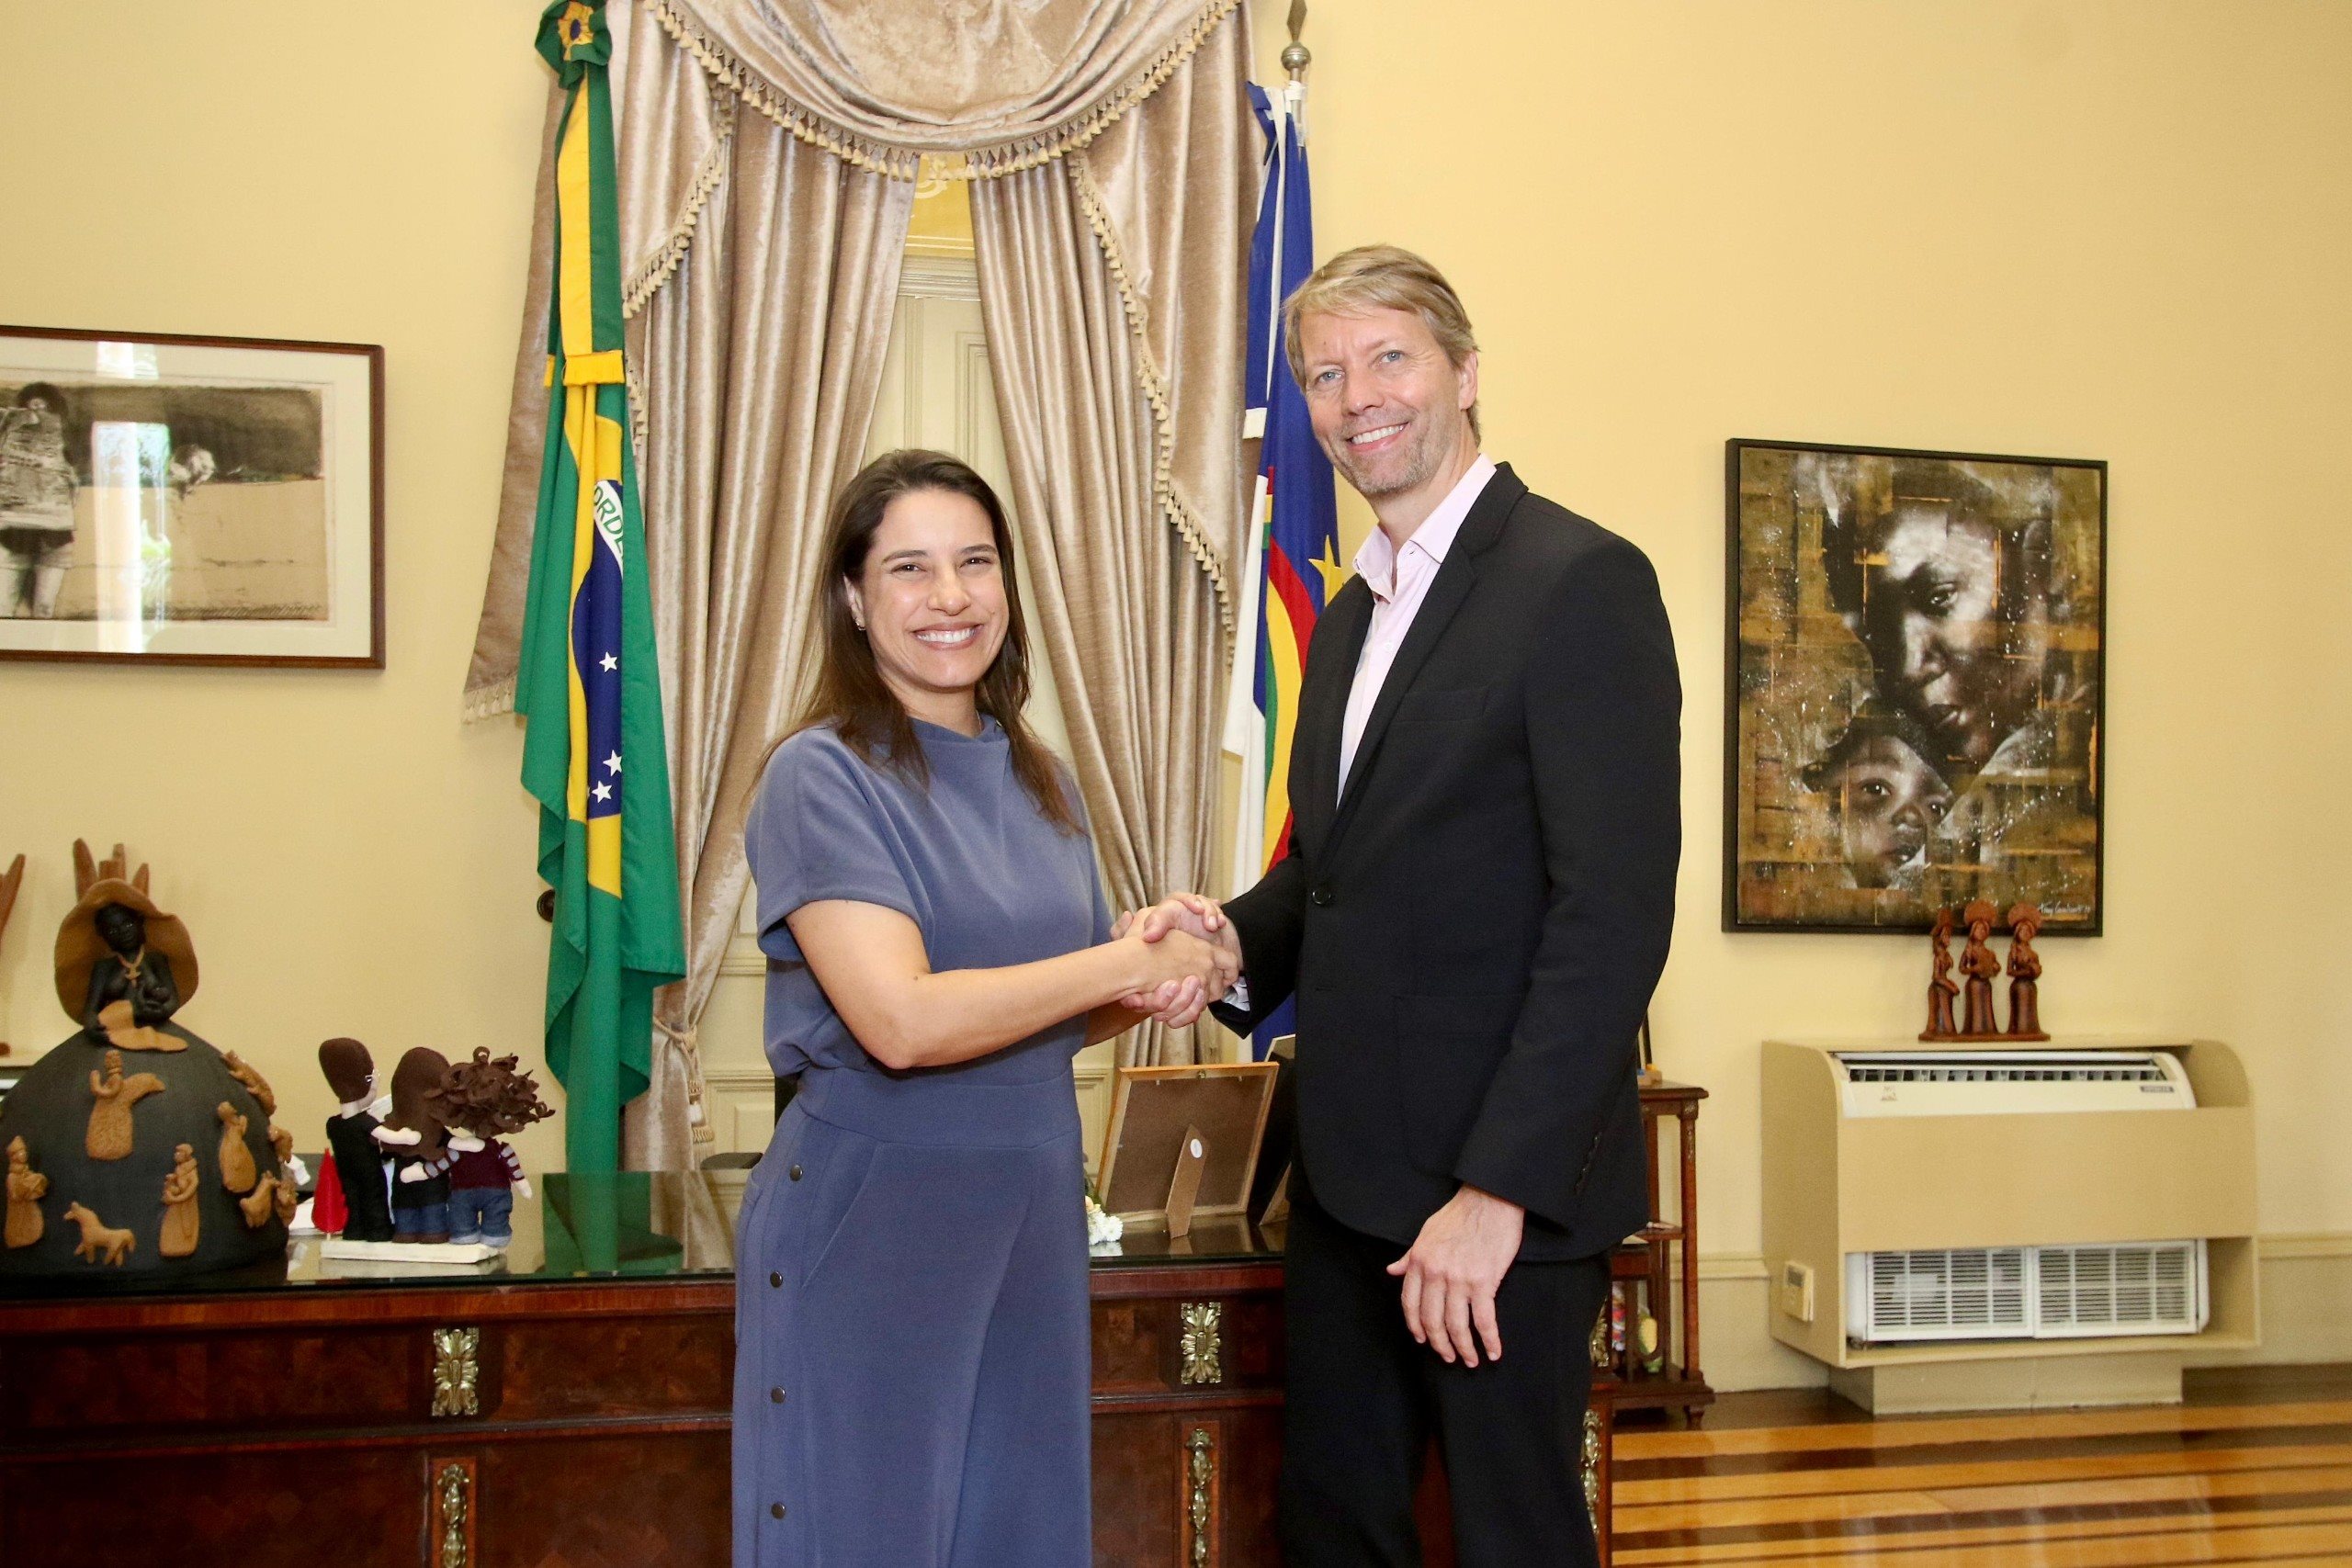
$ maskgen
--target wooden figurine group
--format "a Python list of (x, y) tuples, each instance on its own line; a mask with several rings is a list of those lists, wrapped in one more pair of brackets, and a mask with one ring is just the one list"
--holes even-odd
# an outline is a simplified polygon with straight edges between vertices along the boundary
[[(2005, 919), (2011, 939), (2006, 964), (1993, 952), (1989, 942), (2001, 913), (1993, 902), (1976, 899), (1959, 912), (1968, 935), (1957, 965), (1963, 979), (1955, 980), (1951, 943), (1955, 929), (1954, 911), (1948, 907), (1937, 910), (1931, 932), (1931, 976), (1928, 990), (1928, 1023), (1919, 1037), (1923, 1042), (2040, 1042), (2051, 1038), (2041, 1027), (2038, 1010), (2038, 983), (2043, 968), (2032, 943), (2043, 922), (2039, 907), (2023, 901), (2011, 907)], [(1994, 982), (2005, 971), (2010, 980), (2008, 1022), (2005, 1030), (1996, 1018)], [(1955, 1024), (1955, 1001), (1962, 1006)]]

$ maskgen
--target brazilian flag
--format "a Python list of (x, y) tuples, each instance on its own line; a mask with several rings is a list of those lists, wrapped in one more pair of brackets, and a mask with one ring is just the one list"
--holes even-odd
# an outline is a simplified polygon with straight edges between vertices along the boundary
[(558, 233), (548, 374), (551, 400), (515, 705), (526, 726), (522, 782), (541, 805), (539, 870), (555, 893), (546, 1013), (547, 1060), (567, 1092), (567, 1165), (574, 1172), (613, 1171), (618, 1165), (621, 1107), (649, 1084), (653, 990), (684, 974), (676, 863), (651, 612), (624, 375), (614, 141), (607, 70), (611, 48), (602, 1), (558, 0), (543, 12), (537, 45), (570, 92), (557, 142)]

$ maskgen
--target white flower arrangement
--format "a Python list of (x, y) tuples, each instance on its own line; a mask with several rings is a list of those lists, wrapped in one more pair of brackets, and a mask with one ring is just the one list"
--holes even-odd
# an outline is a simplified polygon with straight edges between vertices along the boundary
[(1090, 1248), (1115, 1248), (1124, 1235), (1124, 1221), (1106, 1213), (1090, 1192), (1085, 1201)]

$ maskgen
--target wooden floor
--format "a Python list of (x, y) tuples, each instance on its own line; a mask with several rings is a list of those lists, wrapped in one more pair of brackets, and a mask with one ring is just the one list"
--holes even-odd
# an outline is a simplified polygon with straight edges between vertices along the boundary
[(1726, 1395), (1699, 1430), (1621, 1424), (1616, 1447), (1614, 1563), (1620, 1568), (1826, 1563), (1841, 1568), (2151, 1568), (2162, 1564), (2252, 1563), (2352, 1564), (2352, 1369), (2328, 1366), (2193, 1373), (2183, 1406), (1876, 1420), (1821, 1392)]

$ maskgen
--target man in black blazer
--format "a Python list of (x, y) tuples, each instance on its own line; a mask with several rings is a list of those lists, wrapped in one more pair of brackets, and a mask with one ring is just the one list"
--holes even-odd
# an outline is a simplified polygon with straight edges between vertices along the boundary
[(1321, 444), (1380, 522), (1316, 629), (1302, 682), (1289, 783), (1293, 849), (1255, 887), (1223, 906), (1185, 895), (1146, 914), (1148, 932), (1182, 926), (1238, 948), (1243, 980), (1216, 1010), (1240, 1032), (1295, 996), (1297, 1144), (1286, 1274), (1288, 1371), (1282, 1529), (1289, 1568), (1419, 1563), (1411, 1511), (1416, 1472), (1433, 1429), (1443, 1449), (1463, 1568), (1526, 1568), (1595, 1561), (1577, 1461), (1590, 1372), (1586, 1343), (1607, 1292), (1608, 1250), (1648, 1218), (1637, 1087), (1637, 1032), (1668, 953), (1679, 848), (1679, 677), (1656, 576), (1638, 547), (1546, 500), (1478, 453), (1476, 352), (1458, 297), (1429, 263), (1392, 247), (1365, 247), (1327, 262), (1285, 307), (1289, 354)]

